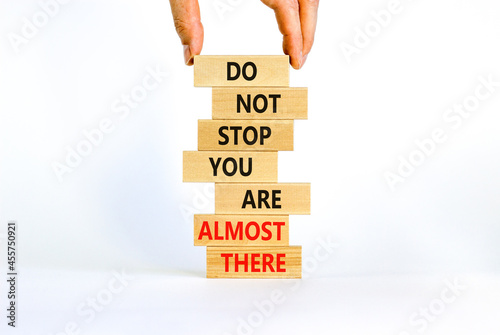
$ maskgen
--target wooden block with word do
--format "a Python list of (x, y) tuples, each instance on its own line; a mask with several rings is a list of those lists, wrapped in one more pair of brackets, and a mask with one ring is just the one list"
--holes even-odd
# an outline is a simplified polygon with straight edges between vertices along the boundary
[(183, 182), (277, 182), (278, 168), (278, 152), (251, 152), (209, 151), (185, 151), (183, 154)]
[(198, 150), (203, 151), (209, 150), (222, 151), (293, 151), (293, 120), (198, 120)]
[(194, 86), (198, 87), (221, 86), (278, 86), (285, 87), (289, 86), (289, 57), (284, 55), (270, 56), (204, 56), (194, 56)]
[(215, 214), (310, 214), (310, 183), (264, 183), (260, 184), (222, 183), (215, 183)]
[(212, 115), (213, 119), (307, 119), (308, 111), (307, 88), (300, 88), (244, 87), (238, 88), (233, 87), (229, 88), (212, 88)]
[(253, 215), (194, 215), (194, 246), (287, 246), (289, 243), (289, 216)]
[(301, 278), (302, 258), (302, 251), (300, 246), (288, 246), (286, 247), (207, 247), (207, 278)]

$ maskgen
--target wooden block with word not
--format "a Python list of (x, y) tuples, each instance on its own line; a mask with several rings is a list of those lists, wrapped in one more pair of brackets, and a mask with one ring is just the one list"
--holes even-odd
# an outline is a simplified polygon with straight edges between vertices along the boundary
[(293, 120), (198, 120), (198, 150), (203, 151), (209, 150), (224, 151), (289, 151), (293, 151)]
[(273, 183), (251, 184), (231, 183), (233, 184), (221, 183), (215, 183), (215, 214), (310, 214), (310, 183)]
[(251, 215), (194, 215), (194, 246), (283, 246), (289, 245), (289, 216)]
[(256, 152), (202, 151), (185, 151), (183, 154), (183, 182), (276, 182), (277, 178), (278, 152)]
[(302, 251), (300, 246), (288, 246), (286, 247), (207, 247), (207, 278), (301, 278), (302, 258)]
[(272, 56), (204, 56), (194, 56), (194, 86), (198, 87), (221, 86), (279, 86), (284, 87), (289, 86), (289, 56), (280, 55)]
[(213, 88), (212, 93), (212, 115), (213, 119), (307, 119), (308, 111), (308, 92), (307, 88), (283, 88), (261, 87), (256, 88), (250, 87), (243, 87), (241, 88)]

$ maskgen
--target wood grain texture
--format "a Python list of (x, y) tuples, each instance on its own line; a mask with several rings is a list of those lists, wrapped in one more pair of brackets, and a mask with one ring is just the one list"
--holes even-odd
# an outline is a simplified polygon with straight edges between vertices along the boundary
[(262, 152), (210, 151), (185, 151), (183, 154), (183, 182), (276, 182), (278, 177), (278, 152)]
[(262, 87), (244, 87), (238, 88), (233, 87), (229, 88), (212, 88), (212, 119), (307, 119), (308, 113), (308, 92), (307, 88), (284, 88)]
[(279, 216), (265, 215), (194, 215), (194, 246), (287, 246), (289, 243), (289, 216), (283, 215)]
[[(215, 214), (310, 214), (310, 183), (264, 183), (260, 184), (222, 183), (215, 183)], [(258, 200), (266, 198), (266, 202)]]
[[(204, 55), (194, 57), (194, 86), (199, 87), (224, 86), (279, 86), (284, 87), (289, 86), (289, 57), (284, 55), (262, 56), (212, 56)], [(243, 68), (246, 62), (252, 62), (258, 71), (253, 80), (246, 80), (243, 76)], [(241, 74), (237, 80), (228, 80), (228, 62), (234, 62), (239, 65)], [(246, 72), (249, 78), (253, 76), (253, 68), (248, 67)], [(231, 76), (235, 76), (236, 72), (235, 68), (232, 68)]]
[(293, 120), (198, 120), (198, 150), (203, 151), (279, 151), (293, 151)]
[[(302, 266), (302, 248), (299, 246), (290, 246), (288, 247), (207, 247), (207, 278), (301, 278)], [(235, 264), (236, 257), (238, 257), (238, 265)]]

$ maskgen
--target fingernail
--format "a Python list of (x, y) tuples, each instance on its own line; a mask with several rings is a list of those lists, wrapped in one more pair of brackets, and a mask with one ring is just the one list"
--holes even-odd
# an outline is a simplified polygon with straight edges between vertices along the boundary
[(299, 64), (298, 68), (299, 70), (302, 66), (303, 62), (303, 56), (302, 51), (301, 51), (298, 58), (298, 64), (299, 62), (298, 66)]
[(183, 45), (183, 49), (185, 62), (186, 65), (190, 65), (191, 61), (192, 61), (192, 57), (189, 45)]
[(307, 59), (308, 55), (309, 54), (307, 54), (303, 56), (301, 64), (301, 67), (304, 66), (305, 63)]

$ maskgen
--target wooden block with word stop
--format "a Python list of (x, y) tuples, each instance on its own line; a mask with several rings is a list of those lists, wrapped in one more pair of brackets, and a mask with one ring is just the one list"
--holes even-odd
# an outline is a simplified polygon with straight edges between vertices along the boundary
[(287, 246), (285, 247), (207, 247), (207, 278), (301, 278), (302, 260), (302, 251), (300, 246)]
[(270, 56), (203, 56), (194, 56), (194, 86), (199, 87), (222, 86), (279, 86), (284, 87), (289, 86), (289, 57), (284, 55)]
[(260, 184), (224, 183), (215, 183), (215, 214), (222, 214), (310, 214), (310, 183), (264, 183)]
[(229, 88), (212, 88), (212, 119), (307, 119), (308, 111), (308, 92), (307, 88), (284, 88), (262, 87), (233, 87)]
[(203, 151), (207, 150), (224, 151), (293, 151), (293, 120), (198, 120), (198, 150)]
[(253, 215), (194, 215), (194, 246), (240, 246), (244, 245), (251, 246), (287, 246), (289, 243), (289, 216)]
[(183, 154), (183, 182), (277, 182), (277, 174), (278, 156), (277, 152), (251, 152), (209, 151), (185, 151)]

